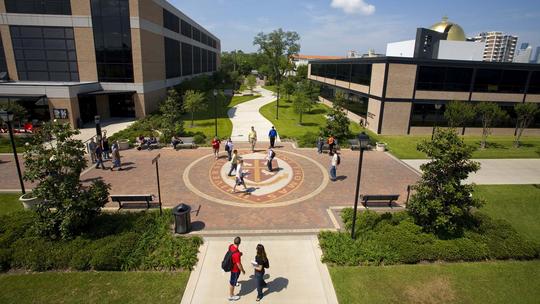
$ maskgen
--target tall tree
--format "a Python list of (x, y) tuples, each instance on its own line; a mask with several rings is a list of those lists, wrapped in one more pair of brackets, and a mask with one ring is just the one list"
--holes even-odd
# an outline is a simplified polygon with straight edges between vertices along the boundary
[(427, 154), (431, 161), (421, 166), (422, 176), (419, 182), (414, 187), (415, 191), (406, 207), (417, 223), (423, 227), (425, 231), (437, 233), (442, 236), (452, 235), (459, 235), (468, 222), (472, 208), (477, 208), (481, 206), (482, 202), (471, 195), (474, 189), (472, 184), (462, 183), (470, 174), (479, 170), (481, 164), (470, 159), (475, 148), (466, 144), (452, 129), (443, 129), (436, 132), (432, 141), (425, 140), (418, 145), (417, 149)]
[(246, 79), (246, 83), (250, 91), (253, 93), (254, 89), (255, 88), (257, 84), (256, 77), (254, 75), (250, 74)]
[(346, 101), (346, 97), (344, 93), (338, 90), (335, 95), (333, 102), (333, 106), (328, 116), (325, 128), (322, 132), (326, 135), (332, 135), (340, 140), (344, 140), (348, 138), (350, 134), (349, 125), (350, 125), (350, 121), (345, 112), (345, 110), (343, 107)]
[(183, 109), (187, 112), (191, 113), (191, 127), (195, 126), (194, 125), (194, 113), (196, 112), (205, 110), (207, 107), (206, 99), (204, 93), (191, 90), (188, 90), (184, 95), (183, 105)]
[(303, 114), (309, 112), (313, 105), (313, 101), (309, 97), (309, 87), (304, 83), (300, 83), (297, 87), (296, 91), (294, 92), (293, 101), (293, 106), (295, 113), (299, 114), (299, 123), (301, 126), (302, 122)]
[(538, 105), (533, 103), (519, 103), (514, 106), (517, 118), (516, 129), (516, 133), (514, 143), (514, 145), (516, 148), (520, 146), (520, 139), (522, 135), (524, 130), (534, 121), (535, 117), (540, 111)]
[(486, 146), (487, 137), (491, 134), (491, 128), (496, 125), (499, 121), (503, 120), (507, 117), (507, 113), (500, 108), (496, 103), (490, 102), (479, 102), (475, 107), (478, 115), (482, 123), (482, 138), (480, 146), (483, 150)]
[(446, 105), (446, 109), (444, 113), (444, 116), (448, 122), (450, 128), (465, 128), (467, 124), (471, 123), (475, 119), (476, 115), (475, 108), (471, 103), (460, 101), (452, 101)]
[(296, 88), (296, 84), (289, 78), (285, 78), (283, 82), (282, 83), (282, 89), (286, 95), (287, 96), (287, 100), (290, 101), (291, 98), (290, 98), (293, 93), (295, 93)]
[[(9, 111), (7, 112), (12, 112), (14, 116), (13, 120), (18, 122), (18, 128), (20, 129), (21, 125), (21, 121), (25, 118), (27, 114), (27, 109), (22, 106), (19, 103), (15, 102), (7, 103), (9, 102), (0, 102), (0, 110)], [(2, 122), (1, 118), (0, 120), (0, 124)]]
[(272, 72), (272, 74), (277, 85), (276, 119), (279, 119), (279, 111), (280, 85), (282, 77), (289, 71), (292, 69), (292, 65), (289, 60), (292, 55), (297, 54), (300, 50), (300, 45), (299, 43), (300, 37), (297, 32), (283, 31), (281, 28), (268, 34), (260, 33), (254, 38), (253, 44), (259, 46), (259, 51), (265, 55)]
[(178, 135), (182, 133), (183, 129), (183, 126), (181, 118), (183, 112), (180, 95), (178, 93), (175, 89), (170, 89), (165, 100), (161, 103), (160, 107), (160, 111), (163, 117), (162, 122), (162, 131), (165, 138), (170, 138), (174, 135)]

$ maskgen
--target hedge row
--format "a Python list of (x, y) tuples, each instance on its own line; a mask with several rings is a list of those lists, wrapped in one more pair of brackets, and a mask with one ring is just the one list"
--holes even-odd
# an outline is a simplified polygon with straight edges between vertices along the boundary
[[(356, 240), (351, 239), (350, 233), (322, 232), (319, 236), (320, 244), (323, 251), (323, 261), (340, 265), (384, 265), (405, 263), (410, 264), (425, 261), (475, 261), (491, 259), (529, 259), (538, 258), (540, 251), (538, 245), (521, 237), (506, 221), (494, 220), (486, 215), (479, 213), (475, 213), (475, 224), (462, 237), (448, 240), (439, 239), (435, 235), (423, 232), (421, 227), (415, 224), (406, 212), (378, 214), (371, 211), (359, 213), (357, 221), (356, 234)], [(350, 231), (351, 227), (352, 209), (344, 210), (343, 217), (346, 228)]]
[(134, 214), (101, 214), (86, 234), (69, 241), (52, 240), (36, 237), (32, 230), (33, 218), (33, 212), (22, 212), (0, 217), (0, 270), (5, 271), (12, 268), (35, 271), (58, 270), (104, 270), (108, 271), (129, 270), (163, 270), (191, 269), (197, 261), (197, 251), (203, 240), (197, 237), (176, 237), (171, 234), (170, 229), (172, 216), (169, 210), (161, 216), (155, 212), (150, 212)]

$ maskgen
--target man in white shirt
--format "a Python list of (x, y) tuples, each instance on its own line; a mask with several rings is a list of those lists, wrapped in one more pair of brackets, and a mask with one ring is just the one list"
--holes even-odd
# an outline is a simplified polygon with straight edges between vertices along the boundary
[(272, 162), (275, 156), (275, 153), (272, 148), (269, 148), (268, 151), (266, 158), (267, 162), (268, 171), (272, 172), (273, 171)]
[(244, 191), (248, 190), (247, 189), (247, 188), (244, 181), (243, 175), (243, 161), (241, 158), (238, 162), (236, 174), (235, 184), (232, 191), (234, 193), (236, 193), (236, 188), (238, 185), (242, 185), (244, 187)]
[(255, 147), (257, 139), (257, 134), (253, 126), (252, 125), (251, 130), (248, 135), (248, 140), (251, 145), (251, 149), (253, 153), (255, 151)]
[(331, 156), (330, 178), (330, 180), (335, 181), (336, 181), (337, 177), (337, 166), (339, 165), (340, 161), (340, 157), (338, 152), (336, 150)]

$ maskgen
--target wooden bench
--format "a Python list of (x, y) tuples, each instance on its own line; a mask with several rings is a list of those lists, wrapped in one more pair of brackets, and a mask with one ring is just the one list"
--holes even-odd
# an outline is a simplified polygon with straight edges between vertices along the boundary
[[(149, 150), (155, 149), (160, 147), (160, 138), (158, 137), (156, 137), (156, 143), (148, 144), (150, 145), (146, 144), (143, 146), (148, 149)], [(136, 150), (142, 150), (143, 148), (143, 147), (142, 143), (136, 137), (134, 146), (138, 149)], [(151, 138), (149, 137), (145, 137), (145, 140), (147, 141)]]
[[(146, 195), (110, 195), (111, 201), (116, 202), (119, 204), (119, 210), (123, 208), (127, 205), (139, 205), (144, 202), (146, 203), (146, 206), (148, 210), (150, 208), (152, 203), (154, 203), (153, 198), (154, 200), (154, 196), (150, 194), (146, 194)], [(162, 207), (159, 203), (160, 212), (162, 211)]]
[(194, 137), (179, 137), (178, 139), (182, 142), (178, 144), (177, 143), (176, 149), (191, 149), (196, 148), (196, 144), (194, 142)]
[(369, 201), (384, 202), (388, 202), (389, 207), (393, 207), (392, 203), (400, 198), (398, 194), (393, 194), (391, 195), (361, 195), (361, 197), (362, 205), (367, 208), (367, 205)]
[[(322, 151), (329, 151), (329, 145), (328, 143), (324, 143)], [(337, 145), (334, 145), (334, 149), (338, 151), (340, 150), (340, 148), (339, 144), (335, 144)]]

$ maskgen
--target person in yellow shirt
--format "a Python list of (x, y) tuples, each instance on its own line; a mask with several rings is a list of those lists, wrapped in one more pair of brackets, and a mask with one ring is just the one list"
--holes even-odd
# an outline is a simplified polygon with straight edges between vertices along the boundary
[(251, 130), (248, 135), (248, 140), (251, 145), (251, 149), (253, 153), (255, 151), (255, 147), (257, 139), (257, 134), (253, 126), (252, 125)]

